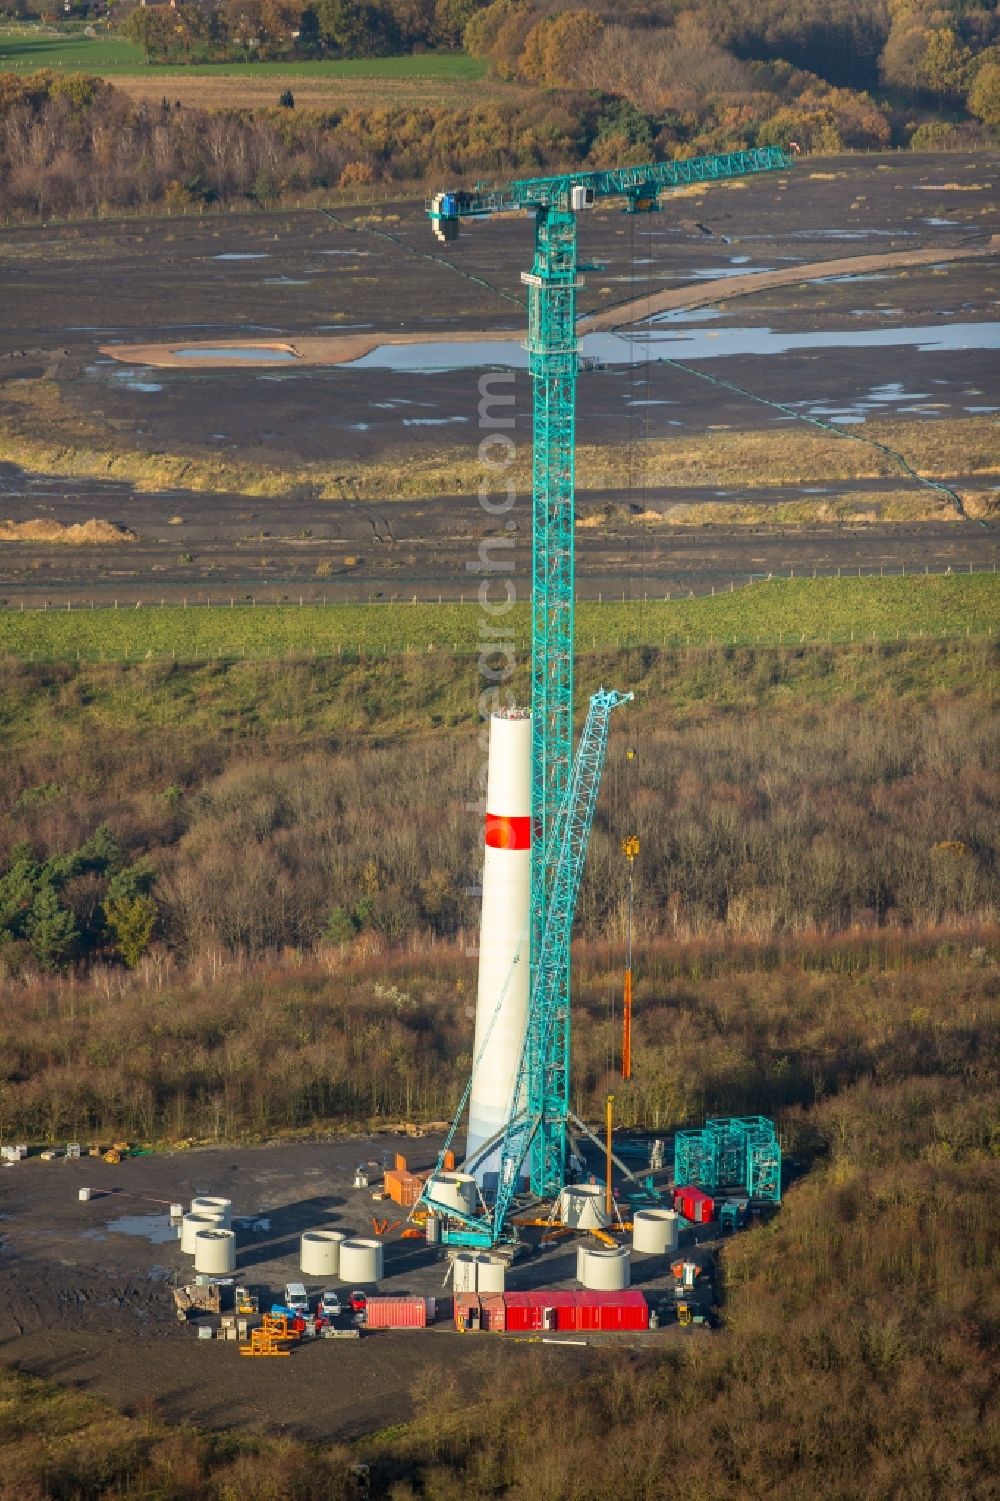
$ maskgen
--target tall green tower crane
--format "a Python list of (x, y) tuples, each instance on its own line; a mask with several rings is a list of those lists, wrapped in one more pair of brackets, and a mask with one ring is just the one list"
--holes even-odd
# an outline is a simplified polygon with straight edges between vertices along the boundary
[[(552, 844), (558, 812), (565, 800), (571, 774), (573, 717), (575, 416), (577, 367), (576, 302), (578, 286), (577, 215), (601, 199), (623, 199), (632, 210), (657, 208), (661, 193), (680, 186), (721, 181), (791, 167), (791, 159), (776, 147), (615, 170), (561, 175), (438, 193), (428, 208), (435, 234), (446, 243), (458, 237), (461, 219), (521, 210), (535, 215), (535, 254), (531, 271), (521, 274), (527, 288), (529, 369), (533, 380), (532, 743), (532, 812), (534, 825), (531, 906), (531, 963), (534, 983), (552, 894)], [(540, 1124), (530, 1140), (530, 1180), (533, 1193), (548, 1197), (564, 1187), (570, 1095), (570, 914), (557, 942), (546, 941), (549, 992), (555, 998), (549, 1025), (528, 1032), (527, 1111)]]

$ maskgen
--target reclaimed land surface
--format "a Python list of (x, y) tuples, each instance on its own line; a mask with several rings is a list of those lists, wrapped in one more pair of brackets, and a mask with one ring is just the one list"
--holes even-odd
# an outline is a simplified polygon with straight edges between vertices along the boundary
[[(912, 267), (937, 265), (956, 260), (996, 256), (1000, 250), (1000, 236), (993, 236), (989, 246), (918, 250), (832, 259), (780, 270), (727, 277), (697, 285), (666, 290), (581, 318), (577, 324), (580, 334), (624, 327), (664, 311), (704, 307), (723, 301), (836, 276), (854, 276)], [(244, 353), (247, 344), (290, 352), (303, 364), (334, 365), (354, 361), (384, 345), (426, 343), (427, 333), (370, 332), (372, 333), (298, 338), (294, 342), (254, 339), (219, 347), (219, 341), (184, 341), (183, 349), (219, 349), (218, 357), (201, 360), (202, 368), (260, 365), (259, 358)], [(122, 361), (160, 367), (190, 368), (190, 360), (178, 353), (179, 344), (101, 345), (100, 353)], [(524, 330), (443, 332), (439, 337), (450, 342), (522, 341)]]

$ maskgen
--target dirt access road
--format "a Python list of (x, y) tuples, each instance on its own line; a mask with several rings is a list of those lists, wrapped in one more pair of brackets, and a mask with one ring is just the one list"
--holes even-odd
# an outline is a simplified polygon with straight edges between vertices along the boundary
[[(57, 391), (62, 415), (85, 423), (93, 446), (120, 440), (143, 451), (247, 457), (280, 467), (316, 460), (332, 465), (475, 444), (480, 369), (391, 370), (369, 367), (144, 370), (100, 354), (100, 347), (251, 339), (264, 343), (386, 333), (427, 340), (482, 333), (516, 344), (524, 324), (520, 272), (530, 259), (530, 228), (522, 217), (475, 224), (439, 257), (420, 203), (337, 209), (335, 221), (307, 211), (0, 229), (0, 267), (9, 291), (0, 338), (0, 422), (16, 417), (30, 431), (53, 432), (48, 398)], [(987, 404), (964, 390), (984, 385), (996, 363), (992, 351), (969, 342), (927, 353), (893, 342), (901, 328), (979, 324), (994, 319), (997, 288), (988, 263), (974, 259), (802, 284), (801, 268), (850, 256), (984, 250), (996, 225), (999, 156), (894, 156), (835, 159), (671, 199), (660, 215), (593, 214), (581, 226), (581, 254), (600, 262), (580, 296), (581, 315), (604, 317), (623, 303), (669, 292), (691, 305), (707, 286), (776, 272), (796, 274), (796, 282), (664, 323), (677, 336), (676, 355), (769, 397), (819, 406), (862, 400), (877, 386), (886, 414), (915, 405), (907, 396), (933, 377), (938, 413)], [(659, 439), (715, 427), (760, 428), (781, 420), (764, 408), (657, 365), (631, 376), (624, 342), (620, 362), (579, 381), (579, 438), (584, 443), (623, 441), (632, 432)], [(741, 329), (778, 335), (871, 334), (862, 365), (850, 344), (739, 354), (731, 337)], [(520, 369), (514, 382), (517, 433), (530, 433), (530, 387)], [(33, 425), (33, 382), (51, 383)]]

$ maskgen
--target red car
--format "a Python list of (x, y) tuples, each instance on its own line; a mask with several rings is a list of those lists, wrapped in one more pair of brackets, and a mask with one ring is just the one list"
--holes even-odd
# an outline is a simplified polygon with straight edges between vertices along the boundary
[(367, 1303), (367, 1296), (365, 1292), (358, 1290), (353, 1290), (349, 1296), (349, 1306), (352, 1313), (362, 1313), (366, 1309)]

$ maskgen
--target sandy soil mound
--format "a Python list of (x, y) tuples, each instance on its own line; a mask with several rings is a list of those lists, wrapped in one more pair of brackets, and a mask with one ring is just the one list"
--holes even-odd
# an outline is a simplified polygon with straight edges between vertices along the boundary
[(100, 518), (92, 518), (85, 522), (67, 525), (54, 520), (40, 519), (18, 522), (8, 519), (0, 521), (0, 541), (17, 542), (58, 543), (74, 545), (116, 544), (137, 541), (137, 533), (127, 527)]

